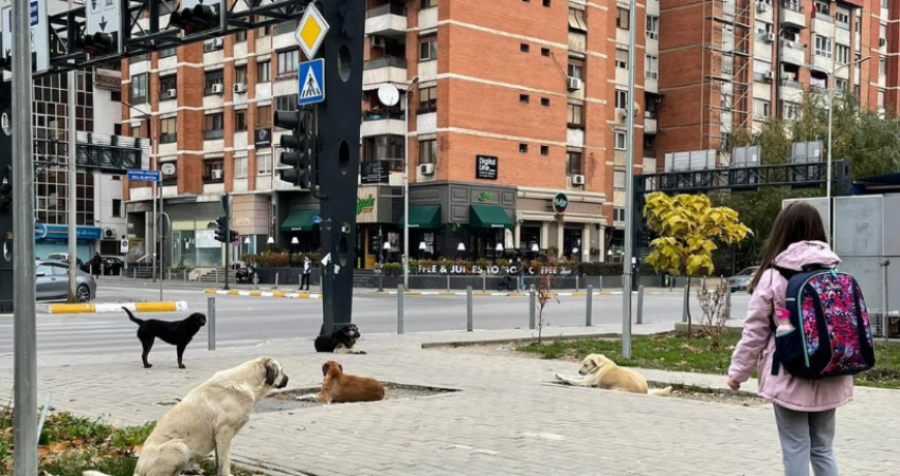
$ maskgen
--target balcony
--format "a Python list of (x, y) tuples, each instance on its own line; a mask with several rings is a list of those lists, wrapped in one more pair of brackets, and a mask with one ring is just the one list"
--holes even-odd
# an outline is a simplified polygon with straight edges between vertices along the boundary
[(803, 12), (803, 8), (801, 5), (799, 0), (782, 0), (783, 11), (782, 9), (783, 17), (783, 23), (801, 28), (806, 28), (806, 19)]
[(834, 21), (831, 17), (818, 13), (812, 18), (812, 31), (821, 36), (825, 36), (829, 38), (833, 38), (835, 34), (835, 28)]
[(407, 28), (407, 12), (405, 6), (401, 4), (391, 3), (368, 9), (366, 14), (365, 33), (368, 35), (391, 36), (405, 36)]
[(812, 57), (812, 66), (816, 69), (826, 73), (832, 71), (834, 67), (834, 62), (832, 58), (827, 57), (814, 54)]
[(400, 111), (370, 111), (363, 113), (363, 120), (360, 133), (362, 137), (369, 137), (385, 135), (405, 135), (405, 114)]
[(783, 88), (782, 91), (782, 99), (787, 102), (796, 103), (802, 103), (804, 91), (802, 83), (794, 80), (787, 79), (782, 81)]
[(366, 61), (364, 65), (363, 80), (364, 87), (378, 85), (388, 83), (406, 83), (408, 79), (407, 66), (407, 62), (405, 58), (387, 56), (380, 58)]
[(805, 47), (802, 43), (788, 40), (782, 40), (781, 53), (781, 60), (784, 62), (799, 66), (805, 66), (806, 64), (805, 58), (806, 54)]
[(649, 117), (645, 117), (644, 128), (644, 134), (650, 135), (654, 135), (658, 133), (658, 127), (657, 120), (654, 116), (653, 118)]

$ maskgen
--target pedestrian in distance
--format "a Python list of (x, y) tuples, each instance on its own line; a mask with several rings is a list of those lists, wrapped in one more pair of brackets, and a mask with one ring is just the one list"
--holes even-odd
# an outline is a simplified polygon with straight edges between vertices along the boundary
[(90, 270), (91, 274), (95, 279), (99, 279), (99, 277), (102, 273), (102, 259), (99, 253), (95, 252), (95, 253), (90, 262)]
[[(758, 395), (774, 403), (774, 413), (783, 454), (785, 476), (809, 476), (811, 463), (816, 476), (839, 476), (832, 445), (836, 424), (836, 409), (851, 401), (853, 392), (853, 379), (849, 374), (817, 379), (799, 377), (791, 374), (776, 359), (776, 335), (781, 337), (783, 321), (781, 312), (786, 311), (786, 292), (789, 281), (784, 276), (785, 270), (800, 272), (810, 269), (834, 269), (841, 260), (830, 248), (823, 223), (817, 211), (806, 203), (799, 202), (790, 205), (779, 214), (763, 251), (759, 269), (748, 289), (752, 294), (740, 341), (733, 353), (727, 379), (728, 386), (735, 391), (749, 379), (754, 368), (758, 369)], [(776, 328), (776, 318), (782, 323)]]
[(522, 292), (525, 288), (525, 264), (519, 256), (516, 261), (517, 277), (517, 291)]
[(301, 279), (300, 290), (304, 290), (309, 291), (310, 287), (310, 280), (312, 269), (312, 263), (308, 256), (304, 256), (303, 266)]

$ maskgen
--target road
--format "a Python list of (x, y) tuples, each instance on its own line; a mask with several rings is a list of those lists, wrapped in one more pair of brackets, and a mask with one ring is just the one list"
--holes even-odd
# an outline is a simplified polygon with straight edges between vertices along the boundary
[[(217, 348), (228, 348), (255, 346), (272, 339), (295, 337), (311, 337), (317, 334), (321, 325), (322, 302), (316, 299), (279, 299), (254, 297), (216, 296)], [(38, 315), (38, 350), (40, 354), (82, 354), (91, 355), (129, 353), (139, 354), (140, 347), (135, 334), (136, 326), (123, 314), (104, 314)], [(410, 332), (464, 330), (466, 325), (466, 297), (426, 296), (405, 296), (405, 331)], [(476, 329), (507, 329), (528, 327), (528, 299), (521, 297), (490, 297), (474, 297), (474, 320)], [(363, 334), (396, 332), (396, 296), (379, 296), (368, 290), (361, 290), (354, 295), (354, 320)], [(580, 326), (585, 322), (585, 297), (560, 297), (558, 302), (552, 299), (545, 308), (546, 332), (552, 333), (553, 326)], [(158, 289), (122, 281), (105, 283), (101, 280), (97, 300), (104, 302), (141, 301), (158, 300)], [(681, 319), (682, 296), (678, 293), (658, 295), (646, 295), (644, 306), (644, 323), (674, 322)], [(622, 295), (594, 296), (593, 309), (593, 324), (621, 323)], [(208, 296), (199, 289), (180, 288), (166, 291), (166, 299), (187, 301), (190, 311), (206, 312)], [(13, 345), (12, 315), (0, 315), (0, 355), (11, 354)], [(743, 319), (749, 297), (742, 293), (733, 296), (733, 318)], [(186, 317), (182, 313), (144, 313), (139, 317), (172, 320)], [(207, 330), (203, 328), (192, 345), (194, 349), (207, 346)], [(158, 360), (166, 353), (174, 354), (174, 350), (160, 343), (153, 350)], [(701, 313), (699, 305), (693, 297), (692, 307), (696, 321)]]

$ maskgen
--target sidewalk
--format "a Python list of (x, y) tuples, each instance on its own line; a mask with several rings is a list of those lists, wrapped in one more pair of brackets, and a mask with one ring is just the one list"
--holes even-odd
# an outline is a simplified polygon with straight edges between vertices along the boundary
[[(159, 346), (157, 367), (146, 371), (139, 365), (138, 350), (125, 356), (74, 357), (42, 356), (39, 367), (39, 401), (53, 391), (53, 407), (82, 415), (103, 417), (122, 424), (136, 424), (161, 417), (173, 402), (215, 372), (266, 353), (282, 361), (292, 389), (321, 383), (321, 364), (330, 358), (340, 361), (347, 372), (399, 383), (456, 388), (461, 392), (419, 399), (332, 406), (253, 415), (234, 443), (235, 462), (250, 467), (265, 467), (272, 474), (329, 476), (502, 475), (617, 476), (621, 475), (770, 476), (781, 475), (780, 453), (771, 407), (711, 403), (598, 390), (548, 386), (555, 373), (575, 374), (579, 364), (515, 357), (498, 350), (497, 356), (421, 347), (425, 343), (511, 339), (532, 336), (528, 330), (366, 335), (359, 345), (368, 355), (337, 356), (313, 353), (311, 339), (281, 339), (260, 347), (209, 352), (197, 346), (189, 347), (185, 361), (189, 369), (180, 371), (162, 355), (174, 350)], [(842, 475), (866, 476), (895, 474), (900, 464), (900, 416), (897, 391), (856, 388), (856, 401), (840, 411), (836, 448)], [(650, 380), (722, 387), (724, 377), (643, 370)], [(592, 328), (549, 328), (544, 335), (586, 335), (618, 332), (618, 326), (599, 326)], [(3, 356), (0, 360), (0, 400), (8, 399), (12, 386), (12, 358)], [(672, 325), (646, 325), (634, 330), (648, 333), (670, 330)], [(744, 388), (753, 392), (755, 383), (749, 382)]]

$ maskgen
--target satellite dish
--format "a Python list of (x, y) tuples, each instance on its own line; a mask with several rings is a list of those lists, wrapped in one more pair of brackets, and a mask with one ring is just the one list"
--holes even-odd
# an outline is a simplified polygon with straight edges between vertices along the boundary
[(394, 85), (390, 84), (385, 84), (380, 86), (378, 90), (378, 97), (381, 103), (386, 106), (391, 107), (397, 105), (399, 102), (400, 95), (398, 89)]
[(176, 173), (176, 168), (175, 164), (171, 163), (165, 163), (161, 165), (161, 170), (163, 174), (168, 175), (172, 175)]

